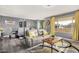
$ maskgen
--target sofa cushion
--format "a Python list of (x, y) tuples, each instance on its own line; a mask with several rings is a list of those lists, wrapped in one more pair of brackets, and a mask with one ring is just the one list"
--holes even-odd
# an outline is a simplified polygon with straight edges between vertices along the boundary
[(34, 38), (35, 38), (39, 35), (38, 34), (37, 30), (30, 30), (29, 33), (29, 37)]

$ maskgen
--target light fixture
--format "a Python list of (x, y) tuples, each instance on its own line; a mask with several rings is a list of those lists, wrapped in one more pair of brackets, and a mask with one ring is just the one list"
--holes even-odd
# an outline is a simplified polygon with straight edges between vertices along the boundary
[(44, 8), (50, 8), (55, 7), (55, 5), (43, 5)]

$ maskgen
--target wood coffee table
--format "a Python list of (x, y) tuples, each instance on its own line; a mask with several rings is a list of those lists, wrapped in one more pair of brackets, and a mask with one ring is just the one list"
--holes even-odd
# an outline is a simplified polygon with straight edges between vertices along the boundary
[(51, 53), (52, 53), (54, 48), (53, 47), (54, 44), (60, 41), (60, 40), (52, 38), (52, 37), (44, 39), (43, 40), (43, 46), (44, 48), (44, 44), (45, 42), (51, 45)]

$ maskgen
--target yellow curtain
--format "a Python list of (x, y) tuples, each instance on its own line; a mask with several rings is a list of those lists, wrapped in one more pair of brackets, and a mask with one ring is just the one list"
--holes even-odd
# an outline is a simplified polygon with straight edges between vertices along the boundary
[(55, 17), (51, 17), (50, 22), (50, 28), (51, 26), (50, 33), (51, 35), (55, 35)]
[(79, 11), (76, 11), (74, 17), (75, 22), (74, 27), (73, 36), (71, 37), (75, 40), (79, 40)]

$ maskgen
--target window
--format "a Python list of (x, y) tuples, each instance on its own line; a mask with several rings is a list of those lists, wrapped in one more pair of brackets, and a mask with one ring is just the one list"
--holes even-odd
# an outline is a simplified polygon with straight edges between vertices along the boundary
[(74, 25), (75, 21), (74, 22), (73, 17), (67, 17), (65, 18), (60, 18), (56, 19), (55, 23), (55, 27), (56, 35), (64, 37), (63, 36), (66, 38), (69, 37), (69, 39), (72, 35)]
[(22, 22), (19, 22), (19, 27), (23, 27)]
[(71, 29), (72, 25), (72, 20), (66, 20), (62, 21), (59, 21), (58, 23), (59, 27), (58, 25), (59, 31), (64, 33), (69, 32), (67, 33), (71, 32), (72, 27)]
[(24, 21), (24, 27), (26, 27), (26, 21)]

